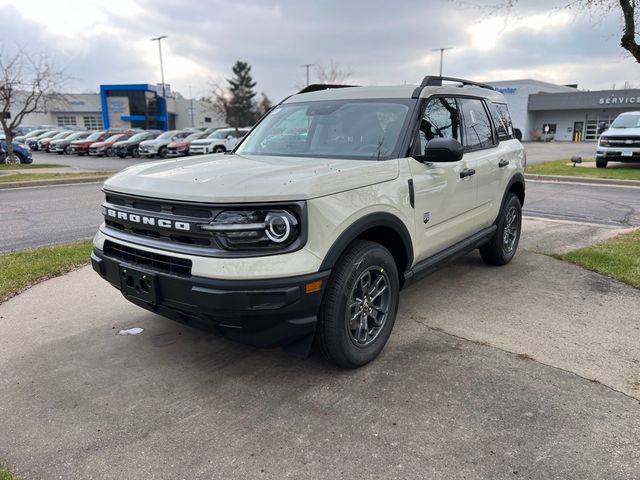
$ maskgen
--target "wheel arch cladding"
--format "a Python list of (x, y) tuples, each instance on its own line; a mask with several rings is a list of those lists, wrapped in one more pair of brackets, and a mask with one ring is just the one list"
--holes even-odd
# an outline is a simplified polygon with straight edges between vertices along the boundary
[(367, 240), (381, 244), (391, 253), (398, 268), (399, 280), (402, 288), (404, 281), (404, 272), (413, 264), (413, 247), (411, 237), (404, 223), (397, 217), (389, 213), (380, 212), (367, 215), (351, 225), (338, 237), (329, 250), (322, 263), (320, 270), (331, 269), (346, 249), (356, 239)]
[(518, 173), (512, 177), (508, 185), (507, 189), (505, 193), (505, 199), (507, 193), (513, 193), (517, 196), (520, 201), (521, 206), (525, 205), (524, 204), (525, 198), (525, 182), (523, 174)]

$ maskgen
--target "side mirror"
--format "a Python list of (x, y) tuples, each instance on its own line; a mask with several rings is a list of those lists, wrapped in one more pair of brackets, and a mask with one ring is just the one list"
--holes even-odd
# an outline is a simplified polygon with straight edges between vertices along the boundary
[(230, 136), (229, 134), (226, 138), (227, 140), (231, 140), (235, 137), (234, 136), (230, 134)]
[(462, 159), (464, 152), (464, 148), (457, 140), (449, 138), (434, 138), (428, 142), (423, 155), (413, 156), (416, 160), (423, 163), (452, 162), (456, 162)]

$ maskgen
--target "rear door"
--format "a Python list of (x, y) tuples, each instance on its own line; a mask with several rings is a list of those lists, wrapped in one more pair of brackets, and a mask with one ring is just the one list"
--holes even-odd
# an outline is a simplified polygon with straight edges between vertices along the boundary
[(465, 97), (460, 99), (461, 110), (464, 124), (465, 152), (464, 156), (467, 160), (470, 168), (474, 169), (477, 185), (477, 202), (473, 216), (470, 220), (477, 231), (493, 222), (492, 213), (495, 192), (499, 189), (498, 166), (501, 157), (497, 138), (494, 131), (492, 122), (484, 100), (480, 98)]
[[(472, 167), (465, 154), (462, 160), (455, 162), (445, 162), (421, 163), (412, 158), (408, 159), (411, 172), (415, 198), (414, 203), (416, 234), (416, 262), (425, 259), (474, 233), (477, 229), (470, 219), (477, 202), (477, 185), (475, 175), (467, 175), (463, 173)], [(434, 138), (452, 138), (464, 144), (462, 120), (457, 97), (451, 96), (441, 96), (427, 99), (414, 143), (414, 149), (423, 152), (429, 141)]]

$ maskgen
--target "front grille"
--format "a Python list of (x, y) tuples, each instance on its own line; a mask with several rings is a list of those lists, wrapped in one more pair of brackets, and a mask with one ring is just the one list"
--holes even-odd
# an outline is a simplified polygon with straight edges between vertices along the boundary
[[(190, 225), (210, 223), (219, 212), (219, 208), (209, 207), (155, 199), (138, 198), (120, 194), (107, 193), (104, 208), (122, 209), (136, 215), (142, 216), (147, 215), (172, 221), (186, 222)], [(188, 231), (166, 228), (161, 228), (157, 225), (140, 222), (135, 223), (119, 218), (105, 215), (105, 222), (106, 226), (122, 232), (159, 241), (202, 247), (218, 247), (210, 232), (193, 229)]]
[(192, 264), (191, 260), (174, 257), (167, 255), (158, 254), (118, 244), (108, 240), (104, 242), (103, 251), (105, 255), (128, 263), (140, 267), (181, 276), (190, 276), (191, 272)]
[(607, 137), (609, 145), (622, 146), (626, 145), (631, 146), (640, 146), (640, 137), (634, 136), (617, 136), (615, 137)]

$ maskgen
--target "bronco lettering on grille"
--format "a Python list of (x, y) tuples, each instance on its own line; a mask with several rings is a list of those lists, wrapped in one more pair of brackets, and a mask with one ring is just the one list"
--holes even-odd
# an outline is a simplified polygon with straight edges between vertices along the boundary
[(104, 207), (103, 212), (104, 216), (133, 223), (144, 225), (155, 226), (162, 228), (186, 231), (192, 231), (192, 224), (188, 222), (176, 221), (136, 214), (133, 214), (126, 212)]

